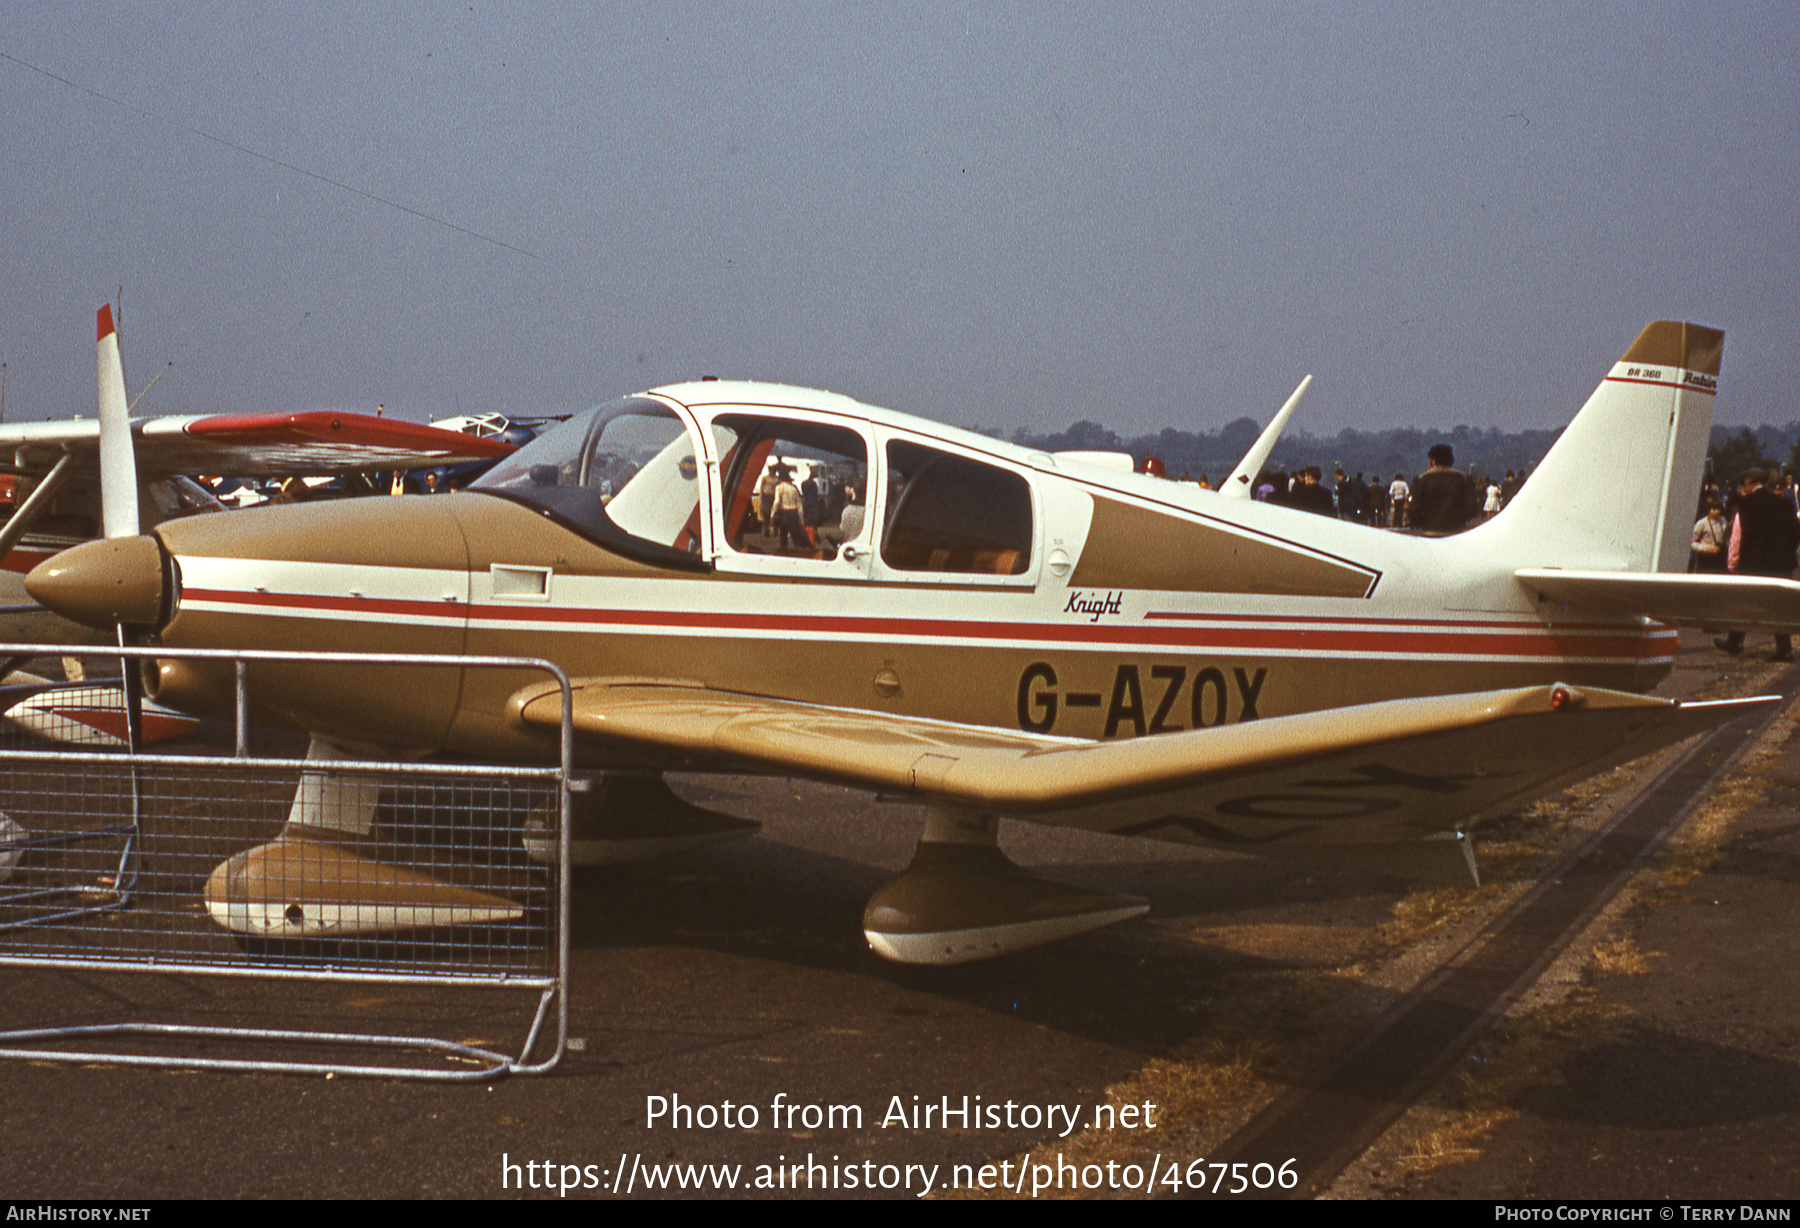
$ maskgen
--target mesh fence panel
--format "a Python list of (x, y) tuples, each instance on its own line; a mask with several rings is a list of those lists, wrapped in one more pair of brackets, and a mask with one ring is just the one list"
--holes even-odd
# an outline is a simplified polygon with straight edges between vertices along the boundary
[[(252, 994), (197, 998), (178, 977), (146, 978), (175, 995), (165, 1008), (146, 1004), (159, 993), (133, 995), (139, 1019), (91, 1021), (70, 1003), (37, 1026), (0, 1032), (0, 1057), (198, 1068), (461, 1079), (553, 1069), (567, 1034), (567, 936), (558, 920), (568, 872), (553, 865), (572, 747), (566, 675), (543, 659), (124, 647), (103, 649), (4, 644), (7, 666), (32, 665), (5, 687), (0, 718), (0, 964), (24, 969), (237, 974), (266, 979)], [(488, 668), (535, 671), (558, 680), (565, 703), (559, 767), (357, 762), (332, 745), (277, 729), (253, 729), (246, 663), (271, 661), (453, 670)], [(123, 754), (126, 721), (118, 679), (121, 657), (234, 661), (238, 685), (236, 726), (145, 708), (142, 729), (154, 753)], [(419, 995), (454, 986), (533, 989), (538, 1003), (514, 1057), (494, 1049), (492, 1008), (455, 1008), (459, 1040), (418, 1034), (404, 1019)], [(409, 993), (329, 1003), (320, 981), (410, 983)], [(406, 1065), (313, 1060), (347, 1048), (363, 1055), (406, 1051)], [(219, 1045), (236, 1046), (239, 1057), (204, 1056)], [(100, 1038), (105, 1052), (42, 1046), (86, 1045)], [(69, 688), (57, 674), (95, 684)]]
[[(277, 839), (289, 816), (302, 773), (228, 763), (218, 768), (151, 764), (137, 768), (140, 819), (133, 832), (133, 771), (124, 763), (35, 762), (9, 756), (0, 763), (0, 958), (52, 958), (198, 967), (399, 973), (410, 976), (550, 976), (555, 971), (549, 927), (555, 875), (528, 858), (520, 840), (527, 818), (554, 816), (557, 797), (554, 780), (361, 774), (336, 778), (373, 805), (373, 826), (361, 833), (358, 813), (335, 824), (331, 797), (310, 808), (307, 840), (283, 842), (300, 850), (285, 859), (287, 889), (269, 906), (273, 929), (219, 901), (223, 864)], [(500, 916), (478, 923), (440, 923), (452, 909), (391, 910), (392, 889), (355, 882), (331, 859), (338, 849), (397, 872), (480, 893)], [(297, 923), (317, 917), (323, 904), (327, 913), (319, 933)], [(236, 921), (236, 934), (218, 921)]]

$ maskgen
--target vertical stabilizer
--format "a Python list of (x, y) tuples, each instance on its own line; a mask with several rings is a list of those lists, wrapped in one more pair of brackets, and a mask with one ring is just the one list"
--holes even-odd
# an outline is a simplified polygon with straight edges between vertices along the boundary
[(1648, 325), (1607, 375), (1485, 537), (1510, 558), (1528, 566), (1652, 572), (1684, 572), (1710, 428), (1723, 344), (1722, 331), (1682, 322), (1660, 321)]

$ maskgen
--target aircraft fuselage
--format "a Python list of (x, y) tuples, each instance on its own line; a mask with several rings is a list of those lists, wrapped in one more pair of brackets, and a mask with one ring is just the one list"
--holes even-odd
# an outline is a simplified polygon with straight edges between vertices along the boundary
[[(816, 392), (707, 382), (637, 398), (580, 440), (560, 476), (528, 448), (500, 468), (489, 492), (281, 507), (174, 522), (156, 530), (180, 573), (180, 599), (162, 638), (173, 645), (544, 656), (578, 677), (680, 678), (723, 690), (1082, 739), (1130, 738), (1390, 699), (1554, 682), (1644, 691), (1669, 671), (1675, 631), (1636, 617), (1558, 617), (1511, 576), (1520, 560), (1494, 556), (1492, 524), (1449, 540), (1406, 536), (1038, 453)], [(254, 698), (319, 734), (479, 755), (543, 757), (550, 744), (506, 717), (506, 698), (537, 678), (474, 669), (408, 677), (268, 666), (252, 673)], [(777, 473), (805, 461), (810, 485), (843, 482), (860, 500), (860, 525), (813, 510), (783, 518)], [(177, 704), (223, 693), (224, 678), (180, 666), (165, 675), (163, 697)], [(636, 453), (601, 447), (609, 420), (668, 427)], [(594, 486), (613, 474), (603, 524), (572, 496)], [(604, 766), (608, 749), (588, 743), (585, 757)]]

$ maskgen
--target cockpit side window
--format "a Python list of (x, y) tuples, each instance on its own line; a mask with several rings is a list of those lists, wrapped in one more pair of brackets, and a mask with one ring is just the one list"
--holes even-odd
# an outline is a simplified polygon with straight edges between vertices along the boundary
[(882, 538), (881, 556), (887, 566), (902, 571), (1021, 575), (1029, 568), (1034, 535), (1030, 486), (1021, 475), (986, 463), (903, 440), (890, 441), (887, 446), (889, 475), (887, 523)]

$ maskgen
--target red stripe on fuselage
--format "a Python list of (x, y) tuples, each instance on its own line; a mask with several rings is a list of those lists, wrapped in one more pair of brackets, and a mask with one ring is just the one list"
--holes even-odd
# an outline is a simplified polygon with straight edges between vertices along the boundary
[[(1169, 620), (1235, 623), (1292, 623), (1305, 622), (1326, 624), (1334, 626), (1439, 627), (1494, 629), (1532, 629), (1540, 625), (1513, 620), (1383, 618), (1379, 617), (1317, 617), (1286, 615), (1227, 614), (1151, 611), (1144, 614), (1146, 620)], [(1557, 624), (1559, 629), (1565, 631), (1597, 631), (1618, 633), (1620, 629), (1619, 623), (1583, 623), (1570, 622)]]
[[(1642, 660), (1672, 657), (1673, 632), (1663, 628), (1636, 633), (1596, 624), (1592, 630), (1540, 629), (1521, 624), (1443, 621), (1431, 624), (1444, 630), (1415, 630), (1421, 623), (1387, 619), (1388, 629), (1345, 628), (1338, 620), (1316, 627), (1155, 627), (1142, 625), (1060, 624), (842, 616), (521, 607), (391, 599), (188, 589), (183, 600), (249, 605), (296, 613), (335, 611), (411, 617), (456, 617), (466, 612), (471, 621), (763, 632), (785, 635), (808, 633), (879, 638), (896, 636), (962, 640), (1021, 640), (1079, 648), (1099, 648), (1117, 644), (1146, 644), (1225, 651), (1298, 651), (1335, 654), (1388, 653), (1474, 656), (1619, 658)], [(1518, 627), (1512, 635), (1485, 629)], [(1479, 635), (1455, 628), (1481, 628)]]
[(183, 600), (206, 601), (259, 606), (297, 611), (338, 611), (423, 617), (462, 617), (469, 608), (466, 602), (454, 601), (427, 601), (253, 591), (249, 592), (184, 588)]

